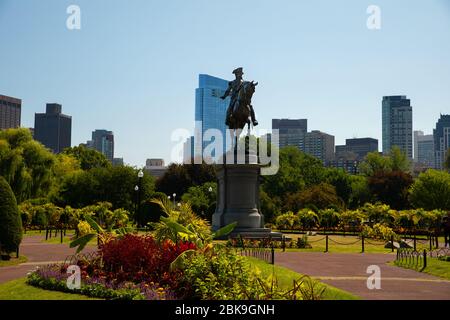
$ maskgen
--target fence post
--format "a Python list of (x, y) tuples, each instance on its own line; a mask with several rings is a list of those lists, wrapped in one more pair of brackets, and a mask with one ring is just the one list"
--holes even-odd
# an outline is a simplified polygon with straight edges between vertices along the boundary
[(365, 250), (364, 239), (364, 235), (362, 235), (362, 252), (363, 254)]
[(394, 236), (391, 236), (391, 248), (392, 246), (391, 251), (392, 252), (394, 252)]
[(424, 249), (423, 254), (423, 262), (424, 266), (423, 264), (423, 268), (422, 270), (426, 268), (427, 264), (427, 254), (426, 249)]
[(329, 237), (327, 233), (326, 238), (326, 245), (325, 252), (328, 252), (328, 239), (329, 241), (328, 237)]
[(274, 264), (275, 256), (274, 247), (272, 243), (271, 250), (271, 264), (275, 265)]
[(414, 251), (418, 251), (416, 249), (416, 236), (414, 233), (414, 242), (413, 243), (414, 247)]

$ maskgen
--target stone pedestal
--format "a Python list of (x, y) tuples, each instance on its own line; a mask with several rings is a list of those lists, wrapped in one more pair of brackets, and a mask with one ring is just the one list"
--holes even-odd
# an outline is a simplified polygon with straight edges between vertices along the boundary
[[(277, 233), (271, 233), (271, 229), (264, 227), (264, 218), (260, 210), (260, 199), (259, 195), (260, 179), (260, 166), (258, 163), (256, 155), (247, 153), (245, 157), (245, 161), (236, 159), (236, 156), (228, 153), (224, 157), (222, 165), (218, 165), (217, 171), (218, 189), (216, 210), (212, 218), (212, 222), (213, 230), (217, 230), (231, 223), (236, 222), (238, 223), (236, 227), (231, 234), (227, 236), (236, 237), (240, 235), (245, 238), (281, 238), (281, 234)], [(229, 159), (234, 157), (234, 161)]]

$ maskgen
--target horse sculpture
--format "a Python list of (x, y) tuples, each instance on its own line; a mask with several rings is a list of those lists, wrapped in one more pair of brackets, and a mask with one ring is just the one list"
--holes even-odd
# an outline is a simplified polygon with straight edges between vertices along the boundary
[(239, 91), (237, 100), (233, 107), (232, 117), (229, 122), (229, 129), (233, 130), (233, 138), (235, 150), (237, 147), (237, 140), (241, 132), (246, 124), (248, 127), (248, 134), (250, 134), (250, 128), (251, 124), (250, 113), (251, 100), (258, 82), (250, 81), (244, 81)]

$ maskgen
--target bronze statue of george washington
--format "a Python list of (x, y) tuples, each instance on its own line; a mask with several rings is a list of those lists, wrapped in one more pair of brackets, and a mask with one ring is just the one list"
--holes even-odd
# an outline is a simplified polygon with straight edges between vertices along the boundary
[[(257, 84), (247, 82), (243, 80), (243, 68), (241, 67), (234, 70), (233, 73), (236, 78), (228, 83), (228, 87), (221, 99), (226, 99), (226, 97), (231, 96), (231, 100), (227, 111), (225, 124), (231, 128), (236, 126), (236, 121), (234, 121), (238, 119), (233, 119), (238, 113), (240, 104), (245, 103), (245, 107), (248, 109), (253, 126), (259, 125), (255, 117), (255, 113), (252, 105), (251, 104), (251, 94), (254, 92), (254, 88)], [(250, 94), (248, 94), (249, 90), (247, 89), (253, 90)], [(246, 99), (247, 96), (250, 99)]]

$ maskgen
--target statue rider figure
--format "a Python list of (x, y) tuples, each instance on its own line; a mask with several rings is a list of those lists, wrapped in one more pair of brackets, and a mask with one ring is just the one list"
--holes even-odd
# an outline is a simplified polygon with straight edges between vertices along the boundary
[[(233, 73), (237, 79), (229, 82), (228, 87), (221, 99), (225, 99), (231, 95), (231, 99), (230, 104), (227, 110), (226, 121), (226, 125), (229, 126), (230, 124), (230, 119), (232, 118), (235, 107), (237, 107), (239, 92), (244, 82), (243, 77), (243, 68), (241, 67), (234, 70)], [(255, 118), (255, 113), (252, 105), (250, 105), (250, 114), (253, 126), (257, 126), (258, 122)]]

